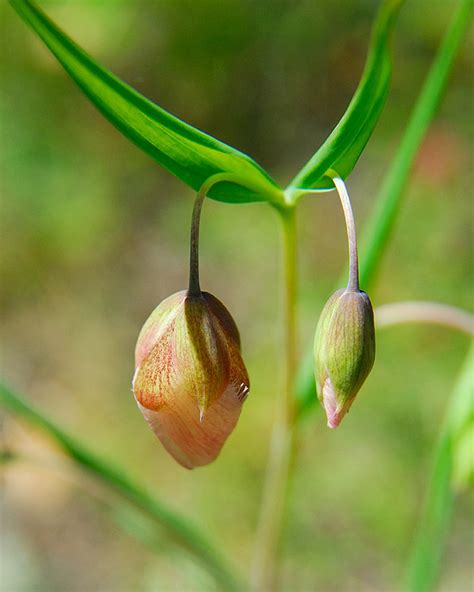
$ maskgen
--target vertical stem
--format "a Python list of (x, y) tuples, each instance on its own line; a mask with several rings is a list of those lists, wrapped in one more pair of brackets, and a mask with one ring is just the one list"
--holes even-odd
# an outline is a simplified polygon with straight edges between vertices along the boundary
[(284, 358), (285, 376), (285, 387), (278, 400), (275, 421), (273, 429), (266, 477), (251, 575), (252, 587), (255, 592), (272, 592), (276, 591), (278, 557), (289, 483), (291, 476), (295, 444), (294, 424), (295, 420), (295, 405), (294, 390), (297, 350), (296, 327), (296, 230), (295, 209), (291, 207), (281, 212), (283, 235), (285, 302), (284, 310), (285, 336)]
[(347, 232), (349, 255), (349, 272), (348, 289), (353, 290), (359, 290), (358, 248), (357, 247), (357, 240), (355, 222), (352, 208), (349, 196), (344, 181), (336, 175), (333, 179), (334, 184), (339, 195), (344, 214)]
[(297, 363), (297, 335), (296, 320), (297, 276), (296, 231), (296, 209), (293, 207), (285, 212), (282, 218), (283, 224), (284, 248), (284, 271), (285, 293), (285, 354), (286, 362), (285, 385), (285, 401), (284, 405), (285, 413), (285, 421), (287, 426), (292, 427), (295, 417), (294, 385)]
[(206, 193), (207, 187), (206, 187), (198, 192), (196, 196), (192, 216), (190, 240), (190, 269), (188, 294), (195, 296), (201, 293), (199, 278), (199, 232), (201, 213), (203, 203)]

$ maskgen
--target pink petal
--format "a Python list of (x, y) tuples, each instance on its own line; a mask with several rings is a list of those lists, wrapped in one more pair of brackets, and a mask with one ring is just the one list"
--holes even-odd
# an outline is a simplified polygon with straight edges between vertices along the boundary
[(189, 469), (210, 463), (217, 457), (225, 441), (234, 428), (241, 413), (242, 403), (237, 386), (229, 385), (224, 394), (209, 407), (202, 422), (200, 420), (200, 413), (196, 400), (190, 397), (176, 397), (172, 406), (166, 405), (159, 411), (148, 410), (137, 402), (140, 410), (152, 429), (168, 452), (183, 466)]
[(338, 406), (335, 390), (330, 378), (327, 377), (323, 386), (323, 403), (327, 417), (327, 424), (329, 428), (333, 429), (337, 428), (348, 411), (352, 403), (352, 400), (346, 401), (342, 406)]

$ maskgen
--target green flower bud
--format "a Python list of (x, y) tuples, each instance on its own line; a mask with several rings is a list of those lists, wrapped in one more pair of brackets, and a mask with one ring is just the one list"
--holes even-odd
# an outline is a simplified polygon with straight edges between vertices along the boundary
[(133, 392), (141, 412), (168, 452), (183, 466), (190, 468), (207, 464), (217, 457), (225, 441), (235, 426), (240, 415), (242, 405), (249, 391), (249, 380), (240, 352), (240, 339), (238, 330), (230, 314), (219, 300), (205, 291), (195, 295), (182, 291), (165, 299), (153, 312), (142, 329), (137, 342), (135, 354), (136, 371), (133, 380)]
[(326, 412), (329, 428), (336, 428), (346, 414), (373, 366), (375, 355), (374, 317), (371, 303), (367, 294), (361, 290), (342, 289), (335, 292), (325, 305), (318, 323), (314, 346), (315, 376), (318, 397)]

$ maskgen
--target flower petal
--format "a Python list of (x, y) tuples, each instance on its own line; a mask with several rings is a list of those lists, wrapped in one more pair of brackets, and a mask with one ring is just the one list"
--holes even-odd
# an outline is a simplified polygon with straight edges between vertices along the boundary
[(186, 291), (180, 291), (168, 297), (157, 306), (148, 318), (141, 330), (138, 338), (135, 353), (135, 367), (139, 367), (150, 352), (155, 346), (160, 336), (178, 313), (186, 297)]
[(160, 411), (155, 411), (145, 408), (137, 401), (140, 410), (154, 432), (158, 437), (165, 448), (181, 465), (189, 469), (210, 463), (217, 457), (225, 441), (236, 425), (241, 412), (242, 402), (234, 385), (229, 385), (223, 395), (209, 407), (202, 422), (200, 418), (200, 412), (196, 402), (189, 398), (176, 398), (172, 405), (163, 406)]

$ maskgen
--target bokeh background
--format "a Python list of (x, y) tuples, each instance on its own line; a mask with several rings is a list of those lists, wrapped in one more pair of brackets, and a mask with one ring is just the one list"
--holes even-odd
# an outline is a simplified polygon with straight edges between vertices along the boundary
[[(145, 318), (164, 297), (186, 286), (189, 224), (194, 193), (119, 135), (92, 106), (6, 3), (0, 4), (1, 229), (0, 252), (2, 375), (49, 415), (101, 455), (124, 467), (131, 476), (203, 527), (243, 571), (250, 564), (275, 400), (281, 384), (279, 230), (275, 214), (265, 205), (236, 206), (206, 201), (202, 227), (202, 284), (227, 304), (240, 328), (253, 388), (237, 428), (215, 464), (189, 473), (174, 463), (144, 423), (130, 392), (135, 339)], [(81, 46), (137, 89), (183, 119), (252, 155), (284, 185), (323, 141), (345, 109), (362, 71), (371, 23), (378, 4), (376, 0), (159, 0), (153, 1), (45, 0), (41, 4)], [(399, 591), (429, 472), (432, 451), (452, 387), (468, 348), (467, 338), (443, 328), (395, 327), (379, 333), (376, 367), (341, 429), (329, 431), (319, 408), (305, 420), (285, 539), (282, 589), (294, 591)], [(212, 590), (212, 579), (191, 559), (163, 540), (161, 553), (153, 553), (120, 528), (120, 511), (110, 512), (107, 495), (70, 468), (46, 437), (5, 416), (2, 421), (3, 443), (25, 460), (8, 464), (2, 471), (2, 592), (100, 592)], [(432, 299), (468, 308), (472, 305), (472, 72), (472, 30), (457, 60), (444, 100), (422, 148), (373, 296), (374, 305), (404, 299)], [(389, 99), (378, 127), (349, 182), (359, 228), (363, 226), (456, 1), (409, 0), (402, 12), (394, 40), (394, 75)], [(302, 352), (310, 346), (317, 318), (346, 261), (344, 220), (334, 193), (304, 199), (299, 210), (299, 306)], [(465, 592), (472, 586), (472, 504), (467, 493), (459, 495), (441, 573), (440, 591)]]

